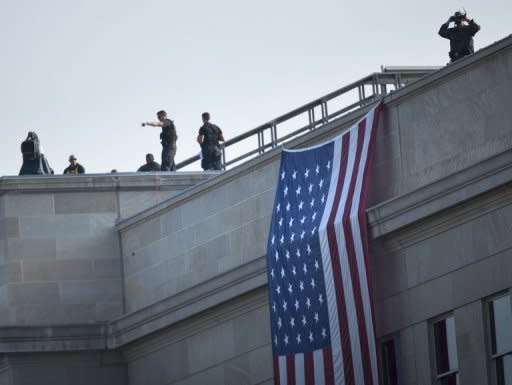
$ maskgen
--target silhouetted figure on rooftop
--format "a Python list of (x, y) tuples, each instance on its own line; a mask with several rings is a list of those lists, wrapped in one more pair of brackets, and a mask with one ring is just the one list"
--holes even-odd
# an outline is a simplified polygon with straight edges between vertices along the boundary
[(175, 125), (172, 120), (168, 119), (167, 113), (163, 110), (157, 112), (157, 121), (149, 122), (143, 122), (141, 126), (161, 127), (162, 130), (160, 136), (162, 146), (161, 165), (161, 171), (176, 171), (176, 166), (174, 159), (176, 152), (176, 145), (177, 137)]
[(154, 158), (153, 154), (149, 153), (146, 156), (146, 164), (145, 164), (136, 171), (143, 172), (161, 171), (161, 166), (155, 160), (154, 162)]
[[(475, 23), (473, 19), (468, 19), (466, 13), (454, 12), (456, 13), (447, 20), (440, 28), (438, 33), (442, 37), (450, 40), (450, 50), (449, 55), (452, 62), (470, 54), (474, 53), (473, 40), (473, 36), (480, 30), (480, 26)], [(455, 26), (451, 28), (447, 28), (452, 21), (454, 22)]]
[(220, 145), (220, 141), (224, 142), (224, 139), (222, 131), (219, 127), (214, 124), (210, 123), (210, 114), (205, 111), (202, 115), (203, 126), (200, 127), (197, 139), (197, 141), (201, 147), (201, 165), (204, 170), (222, 170), (222, 151)]
[(27, 138), (21, 143), (21, 150), (23, 157), (23, 163), (19, 173), (19, 175), (40, 175), (53, 174), (54, 172), (50, 166), (43, 153), (40, 144), (39, 139), (36, 133), (31, 131), (32, 132), (28, 132)]

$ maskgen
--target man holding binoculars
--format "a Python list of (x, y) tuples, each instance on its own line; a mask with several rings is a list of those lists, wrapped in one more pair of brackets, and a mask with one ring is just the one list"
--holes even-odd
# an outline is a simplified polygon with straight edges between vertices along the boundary
[[(441, 25), (439, 31), (439, 35), (442, 37), (450, 40), (450, 50), (449, 55), (452, 63), (453, 62), (461, 58), (474, 52), (473, 43), (473, 36), (480, 30), (480, 26), (475, 23), (473, 19), (468, 19), (466, 13), (464, 13), (457, 11), (454, 15), (449, 18), (448, 21)], [(454, 22), (455, 26), (451, 28), (448, 28), (450, 22)]]

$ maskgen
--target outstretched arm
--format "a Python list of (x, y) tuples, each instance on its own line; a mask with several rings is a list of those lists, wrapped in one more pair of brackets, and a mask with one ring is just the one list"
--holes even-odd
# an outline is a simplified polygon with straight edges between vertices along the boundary
[(159, 127), (163, 127), (163, 122), (157, 121), (153, 121), (155, 122), (144, 122), (141, 124), (143, 128), (145, 126)]

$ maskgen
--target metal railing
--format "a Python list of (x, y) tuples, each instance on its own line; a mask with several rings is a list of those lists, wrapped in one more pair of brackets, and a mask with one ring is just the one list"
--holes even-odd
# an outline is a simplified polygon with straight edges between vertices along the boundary
[[(309, 131), (319, 128), (333, 120), (374, 102), (382, 96), (439, 69), (439, 67), (382, 67), (380, 73), (375, 73), (330, 93), (244, 133), (224, 142), (221, 146), (222, 154), (222, 165), (224, 169), (232, 165), (238, 164), (262, 154), (268, 149), (274, 148)], [(177, 164), (177, 170), (200, 160), (200, 156), (196, 155)], [(257, 143), (250, 144), (248, 152), (243, 150), (248, 146), (239, 146), (244, 140), (257, 138)], [(293, 127), (291, 131), (283, 128), (287, 124), (293, 124), (295, 120), (299, 120), (299, 128)], [(229, 160), (226, 155), (228, 147), (233, 151)]]

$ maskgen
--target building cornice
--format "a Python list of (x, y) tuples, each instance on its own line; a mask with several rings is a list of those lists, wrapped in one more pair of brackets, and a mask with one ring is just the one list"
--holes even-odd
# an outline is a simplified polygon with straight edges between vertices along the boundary
[(512, 150), (508, 150), (493, 157), (404, 195), (367, 209), (370, 232), (370, 239), (376, 239), (412, 225), (446, 209), (462, 204), (478, 196), (512, 182)]
[[(180, 322), (174, 323), (172, 329), (160, 328), (161, 333), (153, 333), (147, 338), (134, 340), (133, 342), (121, 345), (124, 349), (124, 355), (131, 360), (146, 355), (148, 351), (155, 351), (172, 344), (186, 339), (194, 335), (208, 330), (218, 325), (255, 310), (263, 308), (268, 310), (268, 294), (265, 286), (261, 286), (247, 293), (241, 293), (230, 301), (219, 304), (217, 311), (209, 311), (210, 309), (197, 314), (197, 317), (186, 318), (186, 322)], [(267, 345), (269, 341), (263, 340), (260, 345)]]
[(184, 291), (141, 309), (116, 319), (109, 324), (109, 335), (108, 344), (109, 348), (116, 348), (131, 342), (143, 336), (184, 320), (226, 302), (266, 285), (267, 281), (266, 268), (266, 258), (262, 256), (248, 263), (244, 264)]
[(21, 193), (26, 192), (42, 192), (47, 193), (80, 191), (81, 192), (104, 191), (160, 190), (182, 190), (202, 182), (216, 175), (218, 172), (188, 172), (170, 173), (148, 172), (143, 173), (137, 172), (129, 173), (101, 174), (89, 174), (73, 176), (55, 175), (47, 176), (39, 176), (35, 175), (27, 176), (9, 176), (0, 178), (0, 194), (11, 192)]
[(72, 325), (32, 326), (25, 326), (21, 327), (17, 326), (8, 326), (0, 327), (0, 353), (20, 352), (67, 351), (104, 350), (107, 346), (106, 329), (106, 324), (97, 323), (95, 324)]

